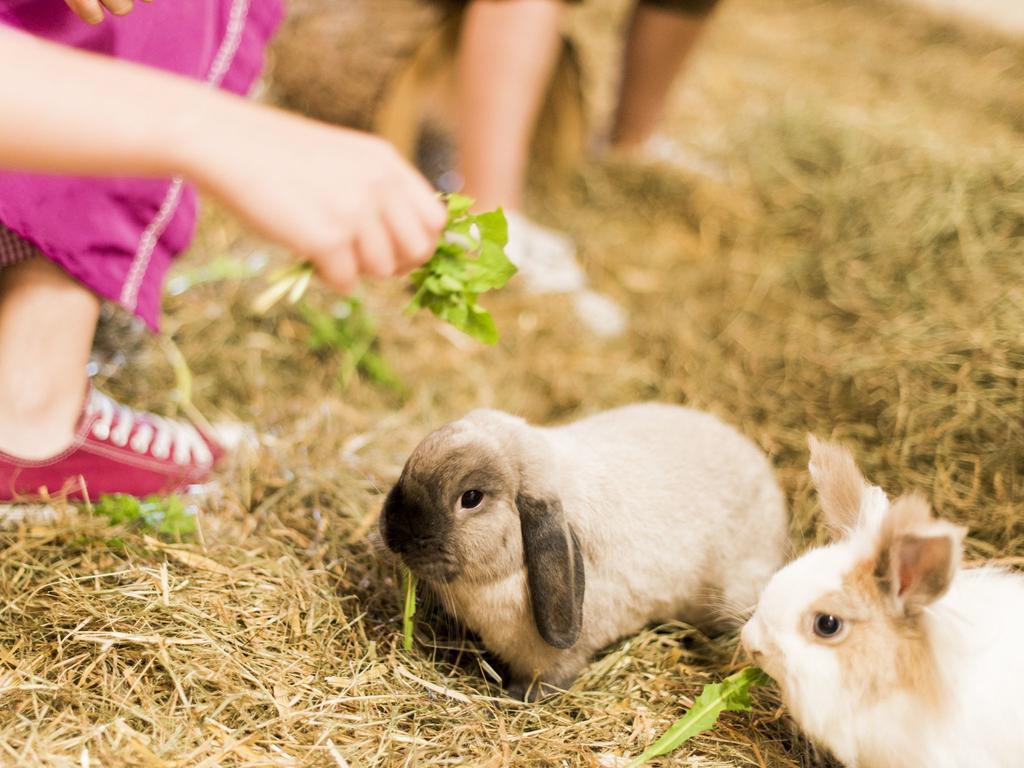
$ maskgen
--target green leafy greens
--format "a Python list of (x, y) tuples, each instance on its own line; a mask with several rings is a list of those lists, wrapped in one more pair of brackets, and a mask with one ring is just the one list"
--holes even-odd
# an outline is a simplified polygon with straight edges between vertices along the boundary
[(686, 715), (672, 724), (662, 736), (629, 764), (629, 768), (637, 768), (653, 758), (670, 753), (691, 738), (713, 727), (722, 711), (750, 711), (752, 707), (750, 691), (753, 686), (766, 683), (770, 678), (758, 668), (748, 667), (718, 683), (706, 685)]
[(497, 344), (498, 332), (492, 317), (477, 301), (480, 294), (502, 288), (516, 272), (516, 268), (507, 257), (504, 250), (508, 240), (507, 221), (501, 209), (481, 214), (471, 214), (473, 199), (453, 193), (447, 197), (448, 219), (445, 231), (431, 259), (410, 276), (416, 292), (407, 309), (410, 313), (425, 308), (463, 332), (484, 343), (491, 345)]
[[(446, 196), (448, 215), (446, 227), (431, 259), (410, 275), (415, 294), (407, 308), (410, 313), (423, 308), (481, 342), (491, 345), (497, 344), (498, 332), (492, 317), (477, 301), (480, 294), (502, 288), (517, 271), (504, 252), (508, 237), (506, 217), (501, 209), (479, 214), (469, 212), (474, 200), (462, 195), (452, 194)], [(279, 301), (286, 298), (293, 305), (305, 294), (314, 270), (312, 264), (305, 262), (278, 270), (270, 277), (269, 286), (252, 302), (254, 311), (263, 314)]]
[(178, 540), (196, 533), (197, 525), (195, 510), (187, 506), (179, 496), (151, 496), (141, 499), (125, 494), (102, 495), (92, 506), (94, 512), (108, 518), (113, 525), (132, 524)]

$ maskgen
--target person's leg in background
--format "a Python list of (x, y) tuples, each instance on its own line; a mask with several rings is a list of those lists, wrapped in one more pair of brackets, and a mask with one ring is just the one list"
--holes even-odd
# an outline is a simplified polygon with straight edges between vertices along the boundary
[(471, 0), (466, 9), (457, 58), (458, 93), (457, 133), (458, 171), (463, 181), (462, 191), (475, 200), (478, 211), (504, 207), (509, 225), (508, 257), (520, 268), (519, 282), (529, 293), (576, 292), (586, 286), (586, 277), (576, 258), (576, 246), (569, 236), (538, 225), (520, 213), (533, 136), (562, 46), (561, 28), (563, 0)]
[(466, 9), (457, 59), (458, 85), (457, 132), (459, 173), (463, 179), (465, 192), (476, 200), (478, 210), (488, 210), (501, 206), (515, 210), (520, 208), (533, 132), (559, 55), (563, 6), (561, 0), (472, 0)]
[(715, 0), (640, 0), (635, 7), (624, 51), (621, 88), (611, 136), (612, 147), (618, 150), (629, 151), (641, 149), (654, 134), (662, 116), (673, 83), (686, 62), (705, 28)]
[(83, 408), (87, 385), (86, 370), (100, 308), (99, 299), (52, 263), (42, 258), (31, 258), (0, 270), (0, 451), (30, 460), (37, 460), (55, 455), (70, 445)]
[(562, 0), (471, 0), (466, 9), (457, 58), (458, 94), (457, 134), (458, 172), (463, 180), (463, 192), (475, 200), (478, 211), (504, 207), (509, 220), (509, 256), (520, 269), (522, 285), (530, 292), (543, 293), (579, 290), (587, 280), (576, 259), (575, 243), (563, 234), (541, 227), (520, 214), (534, 130), (560, 53), (563, 6)]

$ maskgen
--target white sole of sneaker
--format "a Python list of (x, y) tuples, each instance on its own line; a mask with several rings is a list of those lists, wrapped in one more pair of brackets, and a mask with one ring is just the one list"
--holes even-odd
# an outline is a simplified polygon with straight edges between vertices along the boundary
[[(59, 508), (51, 504), (39, 502), (0, 502), (0, 531), (15, 529), (23, 525), (32, 526), (52, 526), (78, 513), (84, 506), (84, 502), (76, 502), (61, 503)], [(219, 481), (211, 480), (204, 484), (193, 484), (174, 494), (166, 494), (179, 496), (187, 506), (197, 505), (206, 502), (218, 502), (223, 496), (223, 490)]]
[(62, 513), (58, 512), (52, 505), (39, 503), (0, 503), (0, 530), (9, 530), (24, 525), (48, 525), (54, 523), (61, 517)]

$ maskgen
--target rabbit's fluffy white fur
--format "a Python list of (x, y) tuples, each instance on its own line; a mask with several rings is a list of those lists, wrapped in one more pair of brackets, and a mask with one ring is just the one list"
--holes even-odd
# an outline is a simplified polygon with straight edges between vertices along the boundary
[[(449, 612), (480, 635), (485, 645), (509, 664), (514, 684), (546, 683), (567, 686), (600, 648), (653, 622), (683, 620), (714, 630), (736, 623), (753, 608), (759, 590), (783, 561), (787, 550), (787, 513), (769, 461), (753, 443), (712, 415), (676, 406), (645, 404), (611, 410), (561, 427), (537, 427), (500, 411), (478, 410), (428, 436), (415, 451), (383, 509), (381, 531), (386, 543), (433, 584)], [(543, 560), (545, 546), (532, 543), (534, 519), (559, 522), (558, 535), (548, 540), (560, 553), (557, 564)], [(571, 591), (562, 584), (573, 579), (571, 545), (579, 545), (581, 613), (573, 623)], [(474, 510), (459, 509), (459, 496), (479, 483), (489, 484), (484, 502)], [(445, 555), (430, 554), (432, 532), (444, 529)], [(437, 571), (439, 559), (448, 570)]]
[[(850, 768), (1008, 768), (1024, 765), (1024, 708), (1019, 701), (1024, 679), (1024, 576), (992, 568), (959, 571), (962, 529), (936, 519), (922, 497), (910, 495), (890, 503), (881, 490), (864, 482), (845, 449), (812, 440), (812, 471), (825, 514), (841, 535), (831, 545), (811, 550), (775, 575), (764, 590), (757, 610), (742, 632), (742, 641), (757, 662), (780, 684), (786, 703), (800, 726)], [(814, 628), (818, 615), (835, 616), (843, 625), (833, 637), (822, 637)]]

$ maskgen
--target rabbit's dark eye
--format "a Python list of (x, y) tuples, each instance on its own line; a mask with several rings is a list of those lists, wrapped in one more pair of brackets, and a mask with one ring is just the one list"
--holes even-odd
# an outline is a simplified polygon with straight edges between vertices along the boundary
[(832, 638), (839, 634), (843, 627), (843, 622), (840, 618), (830, 614), (817, 614), (814, 619), (813, 629), (816, 635), (823, 638)]
[(471, 509), (477, 507), (482, 502), (483, 496), (483, 492), (476, 490), (468, 490), (462, 494), (461, 501), (461, 506), (466, 509)]

